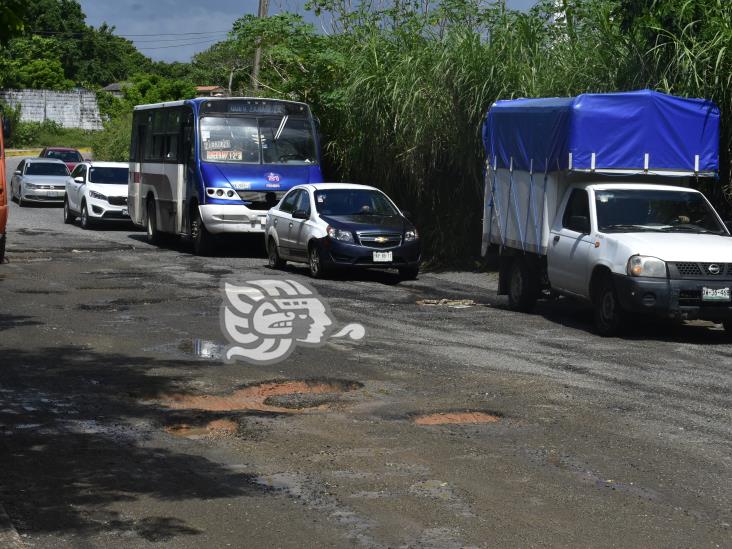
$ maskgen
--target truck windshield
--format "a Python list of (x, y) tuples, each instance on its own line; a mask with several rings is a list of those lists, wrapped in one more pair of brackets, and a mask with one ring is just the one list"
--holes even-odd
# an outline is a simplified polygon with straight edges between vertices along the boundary
[(641, 231), (727, 234), (701, 193), (688, 191), (614, 189), (612, 190), (599, 190), (595, 192), (598, 229), (603, 232), (637, 232)]
[(286, 115), (262, 118), (239, 116), (207, 116), (201, 119), (200, 127), (201, 139), (201, 159), (210, 162), (258, 163), (269, 164), (316, 164), (317, 158), (312, 128), (308, 118)]

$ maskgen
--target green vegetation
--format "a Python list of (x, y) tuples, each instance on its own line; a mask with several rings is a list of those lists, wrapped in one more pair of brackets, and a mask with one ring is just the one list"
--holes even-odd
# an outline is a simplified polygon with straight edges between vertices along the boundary
[[(100, 101), (108, 121), (93, 143), (99, 158), (125, 159), (129, 141), (130, 110), (134, 104), (193, 96), (192, 84), (223, 85), (235, 95), (260, 95), (308, 101), (320, 119), (324, 137), (326, 178), (376, 184), (414, 213), (425, 240), (427, 255), (443, 262), (478, 254), (480, 235), (483, 155), (479, 132), (486, 111), (494, 100), (518, 97), (559, 96), (648, 88), (678, 95), (713, 99), (722, 110), (720, 182), (705, 189), (717, 206), (729, 210), (732, 133), (732, 1), (721, 0), (542, 0), (528, 12), (505, 10), (503, 1), (443, 0), (435, 4), (414, 0), (391, 3), (388, 8), (376, 9), (373, 3), (344, 0), (310, 0), (306, 7), (333, 26), (323, 33), (293, 13), (259, 19), (249, 15), (236, 20), (227, 38), (195, 56), (191, 63), (154, 63), (137, 52), (129, 41), (114, 36), (111, 27), (88, 28), (76, 0), (40, 0), (23, 9), (26, 29), (20, 37), (9, 40), (0, 55), (1, 86), (13, 82), (64, 87), (80, 84), (98, 86), (123, 79), (133, 83), (121, 101), (100, 94)], [(259, 82), (251, 83), (253, 51), (258, 43), (263, 48)], [(58, 36), (73, 36), (75, 40), (60, 40)]]

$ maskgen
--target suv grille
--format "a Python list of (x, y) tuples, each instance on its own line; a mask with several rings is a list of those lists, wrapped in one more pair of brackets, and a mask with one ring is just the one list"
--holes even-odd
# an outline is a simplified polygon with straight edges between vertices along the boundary
[(357, 233), (359, 241), (363, 246), (374, 248), (390, 248), (399, 246), (401, 243), (402, 235), (399, 233), (371, 232), (361, 232)]
[(112, 197), (108, 197), (109, 204), (112, 205), (119, 206), (123, 206), (127, 205), (128, 198), (127, 197), (111, 196)]

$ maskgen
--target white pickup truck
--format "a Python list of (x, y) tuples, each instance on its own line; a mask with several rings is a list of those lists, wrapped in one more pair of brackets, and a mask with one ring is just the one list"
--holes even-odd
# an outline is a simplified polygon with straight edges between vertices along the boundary
[(718, 110), (711, 102), (678, 98), (646, 91), (616, 94), (586, 94), (575, 98), (499, 101), (490, 108), (483, 131), (487, 152), (483, 241), (484, 255), (491, 246), (499, 247), (499, 294), (508, 295), (511, 308), (528, 312), (542, 295), (556, 293), (583, 299), (594, 305), (596, 331), (605, 336), (615, 335), (623, 328), (625, 314), (645, 314), (675, 319), (703, 319), (723, 323), (728, 334), (732, 334), (732, 237), (717, 213), (703, 194), (689, 187), (700, 177), (715, 177), (718, 160)]

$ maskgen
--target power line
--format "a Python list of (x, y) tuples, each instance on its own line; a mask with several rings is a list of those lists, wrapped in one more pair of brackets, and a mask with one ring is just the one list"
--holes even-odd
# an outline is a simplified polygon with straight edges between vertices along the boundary
[[(190, 36), (192, 39), (194, 35), (212, 35), (229, 33), (230, 29), (229, 30), (198, 32), (178, 33), (161, 33), (139, 34), (112, 34), (115, 36), (123, 38), (146, 37), (169, 36)], [(31, 31), (31, 34), (45, 35), (58, 36), (56, 35), (71, 36), (82, 36), (86, 33), (81, 32), (63, 31)]]
[(152, 50), (173, 48), (211, 43), (218, 42), (218, 39), (213, 39), (209, 40), (179, 44), (164, 46), (160, 46), (140, 47), (136, 49), (140, 50)]

